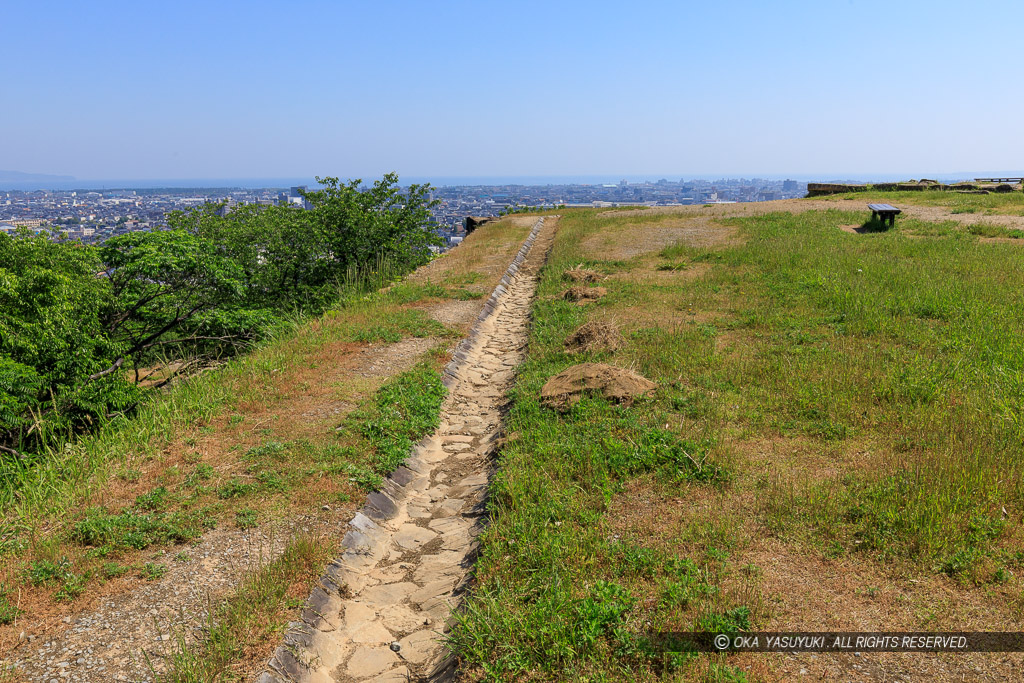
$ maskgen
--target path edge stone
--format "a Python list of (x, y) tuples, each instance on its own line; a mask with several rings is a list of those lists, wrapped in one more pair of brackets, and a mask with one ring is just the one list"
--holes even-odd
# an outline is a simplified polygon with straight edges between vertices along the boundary
[[(298, 621), (290, 622), (282, 640), (264, 669), (256, 678), (257, 683), (294, 683), (303, 679), (308, 670), (307, 663), (300, 661), (296, 654), (311, 643), (312, 633), (322, 627), (332, 628), (323, 617), (324, 608), (333, 595), (341, 595), (346, 589), (346, 566), (377, 562), (372, 555), (378, 523), (392, 519), (398, 509), (396, 501), (402, 498), (415, 470), (430, 469), (420, 456), (433, 437), (427, 436), (414, 445), (404, 463), (394, 470), (379, 489), (368, 494), (365, 503), (347, 524), (349, 528), (342, 539), (340, 555), (330, 562), (308, 598)], [(539, 217), (499, 282), (486, 301), (467, 335), (456, 346), (451, 359), (442, 372), (442, 383), (448, 391), (456, 381), (458, 373), (468, 360), (468, 350), (480, 335), (482, 324), (493, 315), (500, 300), (525, 261), (544, 224), (545, 217)], [(453, 657), (449, 656), (433, 667), (431, 679), (450, 679), (455, 669)]]

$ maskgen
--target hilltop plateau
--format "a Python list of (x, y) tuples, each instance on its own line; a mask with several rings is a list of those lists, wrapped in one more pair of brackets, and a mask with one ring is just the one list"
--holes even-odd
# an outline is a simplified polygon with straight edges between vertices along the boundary
[[(1024, 193), (866, 190), (827, 197), (706, 206), (559, 210), (518, 214), (481, 226), (456, 248), (384, 290), (331, 309), (221, 370), (203, 374), (166, 392), (152, 415), (82, 441), (96, 467), (55, 509), (15, 500), (4, 510), (0, 644), (14, 680), (94, 680), (160, 678), (164, 680), (395, 680), (454, 673), (466, 680), (782, 681), (803, 678), (868, 681), (1014, 679), (1024, 662), (1020, 653), (666, 653), (658, 634), (694, 631), (1022, 631), (1024, 367), (1020, 346), (1024, 325)], [(583, 365), (628, 374), (631, 394), (593, 384)], [(570, 398), (551, 406), (541, 398), (548, 381), (575, 367)], [(869, 202), (889, 202), (903, 211), (891, 230), (870, 221)]]

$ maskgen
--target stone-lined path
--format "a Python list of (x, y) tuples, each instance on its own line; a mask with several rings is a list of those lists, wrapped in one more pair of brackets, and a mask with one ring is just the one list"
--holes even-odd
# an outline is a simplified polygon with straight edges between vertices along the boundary
[(404, 466), (395, 471), (380, 491), (369, 495), (366, 506), (351, 520), (341, 557), (332, 563), (312, 594), (299, 622), (293, 624), (259, 682), (306, 681), (371, 681), (381, 683), (444, 677), (455, 666), (442, 644), (442, 636), (469, 580), (485, 511), (484, 501), (492, 468), (491, 456), (501, 436), (504, 395), (523, 356), (528, 334), (530, 305), (536, 289), (537, 273), (551, 246), (555, 219), (540, 218), (488, 302), (469, 336), (461, 343), (445, 372), (449, 393), (442, 406), (438, 431), (418, 444)]

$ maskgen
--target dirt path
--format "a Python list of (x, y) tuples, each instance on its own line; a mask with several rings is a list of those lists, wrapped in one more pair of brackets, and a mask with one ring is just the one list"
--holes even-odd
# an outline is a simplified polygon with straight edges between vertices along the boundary
[(449, 393), (442, 406), (440, 428), (418, 445), (404, 467), (398, 468), (381, 491), (370, 495), (366, 506), (350, 521), (342, 556), (332, 564), (311, 596), (301, 622), (294, 623), (259, 682), (308, 681), (399, 681), (442, 673), (454, 665), (440, 642), (450, 617), (468, 583), (485, 512), (484, 501), (491, 470), (491, 455), (501, 438), (504, 395), (523, 356), (528, 334), (530, 304), (536, 289), (537, 273), (551, 245), (555, 219), (539, 219), (525, 244), (446, 371)]
[[(298, 502), (253, 529), (238, 529), (229, 521), (204, 534), (196, 544), (153, 547), (124, 562), (149, 563), (166, 568), (166, 574), (148, 581), (130, 574), (98, 583), (76, 602), (25, 606), (19, 620), (0, 631), (0, 681), (148, 681), (165, 668), (165, 658), (179, 646), (179, 636), (191, 643), (205, 632), (208, 607), (232, 592), (247, 573), (273, 559), (296, 533), (339, 543), (339, 531), (355, 512), (357, 504), (303, 505)], [(240, 468), (238, 453), (265, 441), (333, 434), (340, 419), (355, 406), (356, 387), (365, 394), (398, 373), (408, 369), (444, 338), (405, 338), (399, 342), (360, 344), (341, 342), (309, 351), (293, 373), (275, 375), (284, 387), (274, 402), (234, 409), (246, 420), (230, 428), (213, 421), (214, 433), (182, 434), (180, 438), (195, 436), (195, 444), (186, 450), (230, 474)], [(515, 217), (476, 232), (462, 245), (408, 276), (411, 282), (435, 283), (462, 276), (469, 291), (484, 294), (498, 283), (536, 218)], [(149, 491), (168, 468), (182, 463), (178, 452), (144, 463), (141, 480), (130, 485), (115, 479), (105, 491), (104, 502), (113, 508), (131, 503), (137, 495)], [(441, 300), (415, 306), (428, 316), (458, 330), (467, 331), (482, 309), (482, 300)], [(269, 651), (255, 655), (256, 667), (263, 666)], [(309, 328), (330, 323), (314, 321)], [(226, 424), (230, 414), (217, 419)]]

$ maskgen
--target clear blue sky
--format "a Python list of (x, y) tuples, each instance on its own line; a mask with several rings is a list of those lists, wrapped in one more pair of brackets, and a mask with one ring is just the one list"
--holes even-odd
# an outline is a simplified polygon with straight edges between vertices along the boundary
[(8, 0), (0, 11), (0, 169), (72, 175), (85, 179), (276, 177), (326, 175), (369, 178), (394, 169), (402, 176), (725, 175), (903, 173), (917, 177), (962, 171), (1017, 171), (1024, 169), (1024, 3), (873, 0), (690, 2), (680, 1), (331, 1), (19, 2)]

